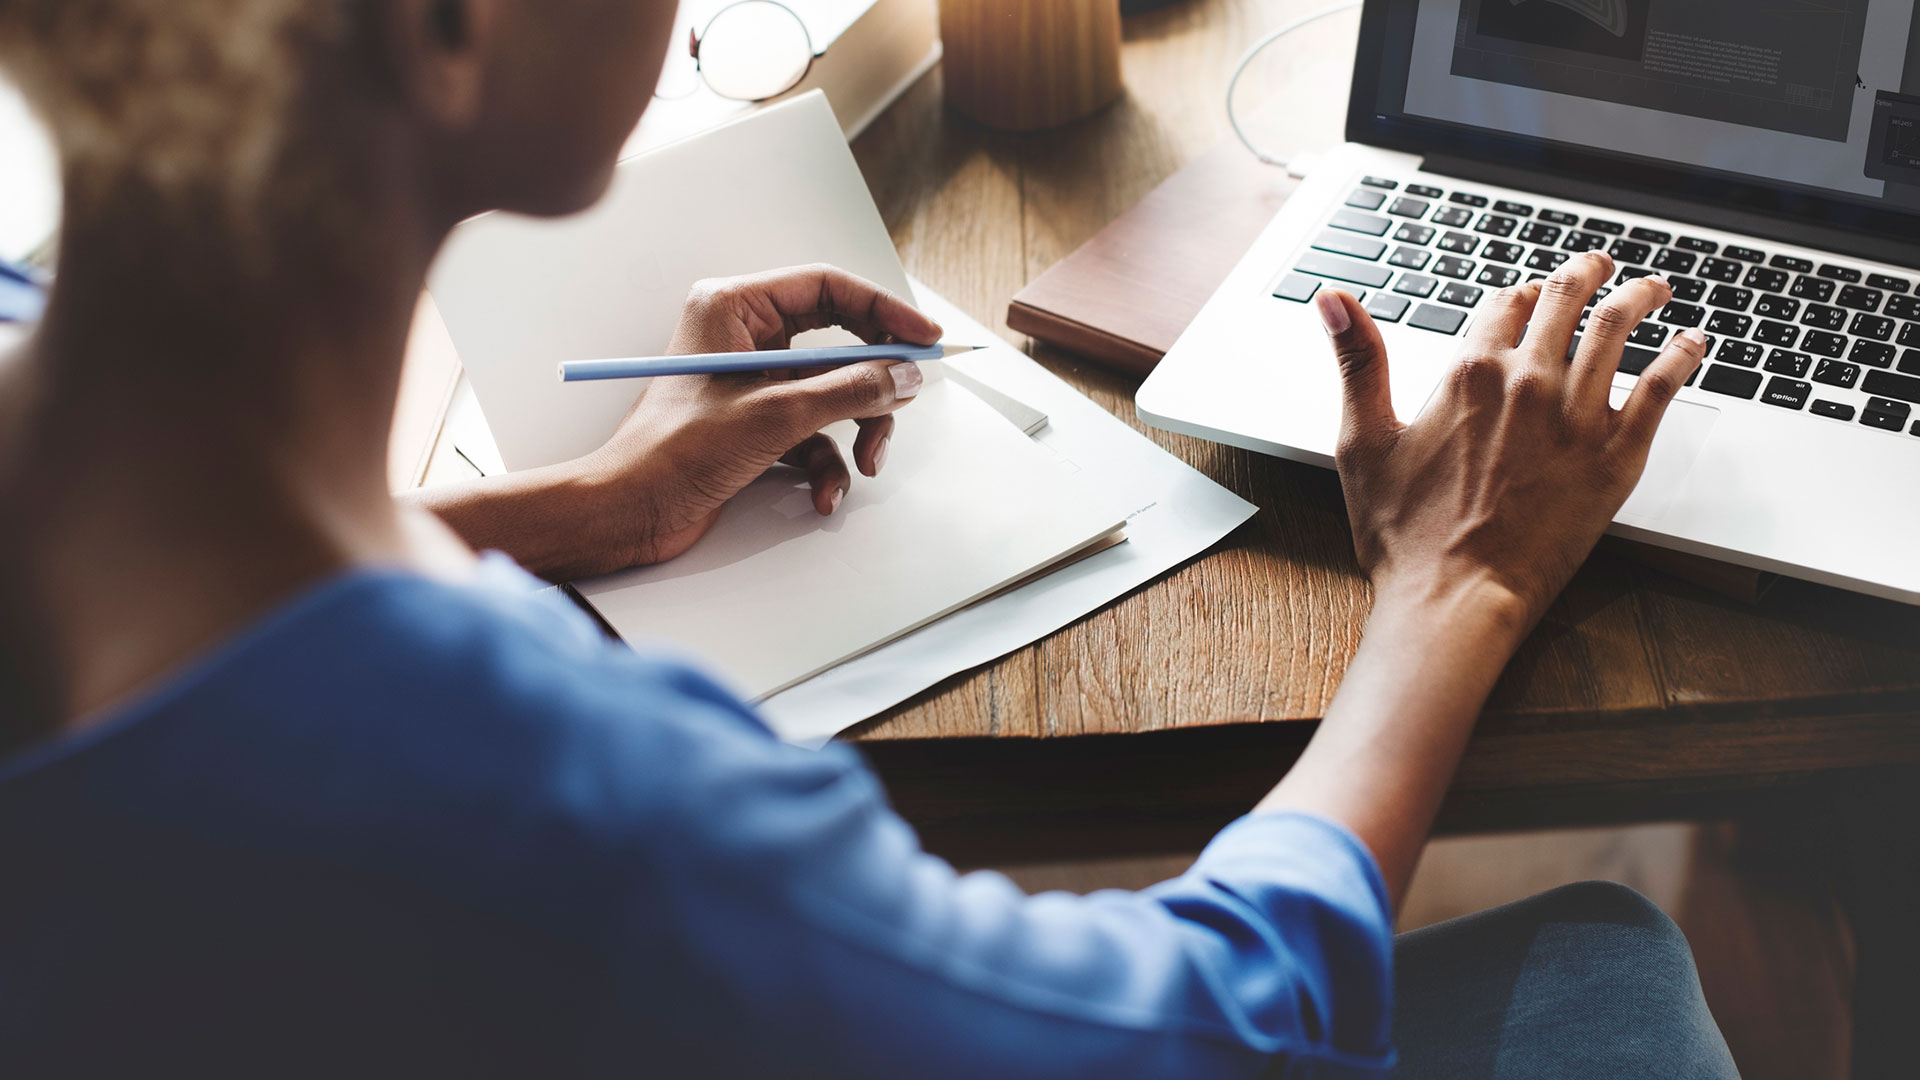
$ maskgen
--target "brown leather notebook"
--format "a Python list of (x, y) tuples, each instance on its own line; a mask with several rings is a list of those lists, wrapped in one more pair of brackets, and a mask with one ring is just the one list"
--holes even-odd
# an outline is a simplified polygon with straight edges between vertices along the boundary
[(1072, 254), (1042, 274), (1014, 297), (1008, 313), (1009, 328), (1121, 370), (1144, 375), (1171, 347), (1298, 184), (1281, 169), (1260, 162), (1230, 138), (1192, 161)]
[[(1174, 344), (1298, 184), (1281, 169), (1259, 162), (1232, 138), (1196, 158), (1064, 260), (1050, 268), (1013, 298), (1008, 315), (1009, 328), (1128, 373), (1146, 375)], [(1615, 539), (1609, 546), (1653, 568), (1749, 604), (1756, 603), (1776, 578), (1757, 570)]]

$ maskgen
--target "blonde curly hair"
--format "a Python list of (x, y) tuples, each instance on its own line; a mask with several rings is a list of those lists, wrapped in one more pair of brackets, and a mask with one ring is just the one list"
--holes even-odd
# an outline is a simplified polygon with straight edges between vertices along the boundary
[(198, 191), (232, 204), (250, 202), (269, 180), (281, 152), (287, 111), (299, 86), (301, 44), (338, 31), (347, 0), (0, 0), (0, 63), (51, 130), (72, 201), (138, 183), (166, 197)]

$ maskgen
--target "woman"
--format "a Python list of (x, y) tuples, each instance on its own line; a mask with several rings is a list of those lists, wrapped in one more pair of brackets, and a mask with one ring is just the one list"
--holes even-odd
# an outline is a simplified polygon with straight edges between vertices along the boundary
[[(1476, 714), (1507, 658), (1584, 557), (1634, 484), (1665, 403), (1701, 359), (1702, 338), (1680, 334), (1617, 413), (1606, 392), (1626, 331), (1671, 295), (1658, 278), (1622, 285), (1597, 307), (1572, 365), (1564, 357), (1585, 303), (1612, 273), (1604, 254), (1576, 258), (1547, 282), (1503, 292), (1479, 321), (1438, 408), (1410, 427), (1393, 417), (1379, 333), (1353, 299), (1328, 292), (1320, 303), (1349, 391), (1341, 458), (1359, 554), (1377, 593), (1367, 636), (1311, 748), (1259, 808), (1221, 834), (1186, 875), (1140, 894), (1024, 897), (995, 875), (959, 876), (923, 853), (852, 752), (806, 753), (777, 744), (744, 706), (694, 671), (610, 644), (491, 548), (556, 579), (673, 557), (697, 541), (727, 497), (780, 460), (809, 470), (819, 513), (834, 513), (851, 473), (820, 427), (859, 419), (854, 468), (881, 470), (894, 415), (919, 388), (912, 365), (870, 364), (812, 377), (658, 380), (610, 444), (585, 460), (395, 504), (384, 488), (384, 447), (409, 317), (429, 264), (453, 223), (488, 208), (561, 215), (594, 202), (657, 77), (674, 5), (623, 0), (0, 0), (0, 59), (56, 131), (67, 180), (60, 277), (37, 335), (0, 365), (0, 598), (5, 712), (0, 787), (0, 1073), (241, 1075), (1206, 1076), (1379, 1074), (1401, 1053), (1403, 1075), (1733, 1075), (1678, 934), (1641, 899), (1604, 887), (1577, 888), (1402, 942), (1396, 1019), (1389, 924)], [(828, 268), (701, 285), (686, 308), (676, 350), (767, 347), (829, 322), (876, 340), (936, 341), (939, 329), (900, 300)]]

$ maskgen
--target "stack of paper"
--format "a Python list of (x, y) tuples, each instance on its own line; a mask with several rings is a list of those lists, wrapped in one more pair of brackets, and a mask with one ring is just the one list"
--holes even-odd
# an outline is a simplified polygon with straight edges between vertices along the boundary
[[(949, 676), (1057, 629), (1211, 545), (1251, 514), (1253, 508), (1181, 464), (928, 292), (916, 296), (948, 328), (948, 342), (992, 346), (950, 363), (965, 379), (935, 377), (900, 415), (887, 467), (876, 481), (859, 477), (836, 515), (819, 517), (797, 472), (776, 469), (728, 504), (712, 532), (675, 561), (578, 584), (579, 590), (623, 637), (696, 652), (747, 696), (762, 700), (783, 737), (812, 744)], [(672, 332), (689, 282), (810, 261), (829, 261), (904, 295), (915, 295), (825, 99), (813, 94), (624, 163), (607, 202), (582, 218), (545, 223), (492, 214), (461, 227), (433, 278), (433, 291), (507, 466), (528, 469), (593, 451), (611, 434), (642, 386), (636, 382), (561, 384), (553, 376), (557, 360), (659, 353)], [(851, 425), (831, 433), (850, 445)], [(1029, 439), (1036, 416), (1052, 418)]]

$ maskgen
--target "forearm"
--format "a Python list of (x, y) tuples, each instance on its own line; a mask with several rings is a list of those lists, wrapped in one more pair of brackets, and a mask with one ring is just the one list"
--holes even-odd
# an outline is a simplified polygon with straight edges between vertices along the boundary
[(1396, 906), (1403, 893), (1486, 697), (1533, 620), (1529, 612), (1496, 586), (1450, 583), (1432, 587), (1391, 588), (1379, 594), (1363, 641), (1326, 716), (1301, 759), (1258, 809), (1294, 809), (1322, 815), (1351, 829), (1373, 853)]
[(635, 563), (630, 515), (607, 511), (622, 502), (605, 491), (605, 481), (584, 470), (562, 465), (404, 493), (396, 498), (405, 505), (435, 513), (475, 550), (502, 550), (531, 572), (552, 581), (565, 581), (618, 569)]

